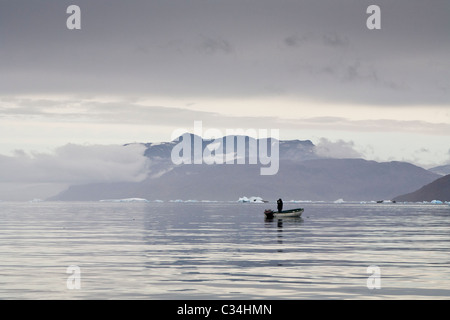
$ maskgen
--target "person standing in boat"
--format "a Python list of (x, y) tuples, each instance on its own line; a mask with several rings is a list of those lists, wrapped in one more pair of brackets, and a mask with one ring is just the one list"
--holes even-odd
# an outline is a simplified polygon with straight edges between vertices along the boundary
[(283, 202), (281, 198), (277, 200), (277, 206), (278, 212), (281, 212), (283, 208)]

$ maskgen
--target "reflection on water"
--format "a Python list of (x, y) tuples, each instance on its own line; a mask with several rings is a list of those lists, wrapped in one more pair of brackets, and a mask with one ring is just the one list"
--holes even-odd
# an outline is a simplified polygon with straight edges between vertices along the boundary
[[(283, 299), (382, 298), (388, 299), (421, 298), (448, 298), (450, 294), (450, 210), (447, 206), (413, 205), (307, 204), (302, 218), (264, 219), (264, 207), (256, 204), (213, 203), (0, 203), (0, 298), (63, 299), (67, 298), (98, 299), (118, 298), (125, 299)], [(72, 291), (67, 288), (67, 266), (78, 265), (81, 272), (81, 289)], [(381, 271), (381, 289), (367, 289), (367, 267), (377, 265)]]
[[(275, 224), (277, 228), (277, 243), (282, 245), (283, 241), (282, 240), (283, 236), (282, 231), (283, 233), (283, 223), (287, 225), (287, 226), (296, 224), (300, 224), (303, 222), (303, 218), (299, 217), (292, 217), (288, 218), (265, 218), (265, 227), (268, 228), (273, 228)], [(282, 252), (282, 249), (279, 249), (278, 252)]]

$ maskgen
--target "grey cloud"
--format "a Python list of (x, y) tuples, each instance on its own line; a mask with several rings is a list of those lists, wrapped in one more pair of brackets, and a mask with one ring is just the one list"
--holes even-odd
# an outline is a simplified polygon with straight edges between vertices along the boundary
[(362, 132), (401, 132), (414, 133), (421, 132), (431, 135), (450, 135), (450, 124), (444, 122), (438, 123), (416, 120), (392, 120), (383, 118), (371, 120), (352, 120), (342, 117), (330, 116), (297, 118), (293, 119), (285, 118), (283, 114), (277, 117), (254, 115), (256, 116), (238, 116), (224, 115), (213, 110), (208, 112), (204, 111), (190, 110), (182, 106), (176, 107), (154, 106), (139, 103), (139, 99), (120, 100), (116, 102), (101, 102), (94, 99), (78, 99), (61, 100), (57, 103), (49, 102), (50, 107), (45, 107), (47, 100), (39, 99), (34, 103), (32, 99), (8, 99), (9, 108), (1, 108), (3, 101), (0, 97), (0, 117), (23, 118), (33, 117), (43, 120), (50, 120), (63, 123), (67, 121), (85, 123), (112, 124), (131, 124), (153, 126), (163, 126), (176, 128), (193, 126), (194, 121), (202, 120), (206, 127), (227, 128), (270, 128), (327, 130), (331, 127), (335, 130)]
[(233, 47), (229, 42), (229, 41), (219, 38), (214, 38), (210, 37), (202, 36), (202, 40), (199, 46), (199, 50), (204, 53), (208, 54), (212, 54), (221, 53), (229, 54), (233, 52)]
[(144, 157), (144, 147), (136, 144), (125, 147), (117, 145), (93, 145), (89, 146), (69, 144), (58, 148), (52, 153), (28, 153), (18, 149), (12, 156), (6, 156), (0, 155), (0, 199), (6, 201), (28, 201), (34, 199), (45, 199), (55, 195), (72, 185), (77, 184), (112, 182), (137, 182), (146, 178), (149, 165), (148, 158)]
[(331, 34), (326, 34), (322, 37), (324, 44), (329, 46), (336, 47), (348, 47), (349, 45), (349, 39), (348, 41), (347, 37), (342, 37), (335, 33), (329, 33)]
[[(449, 101), (448, 58), (450, 51), (450, 37), (447, 14), (450, 4), (445, 1), (435, 0), (432, 4), (421, 1), (377, 1), (382, 9), (382, 30), (370, 32), (365, 26), (366, 15), (365, 10), (372, 1), (278, 1), (268, 0), (207, 2), (197, 0), (187, 1), (119, 1), (115, 0), (77, 1), (82, 10), (82, 30), (72, 32), (65, 28), (66, 8), (71, 1), (18, 1), (2, 2), (0, 13), (1, 61), (0, 94), (50, 94), (67, 93), (137, 95), (168, 95), (174, 97), (239, 97), (281, 94), (331, 101), (405, 106), (429, 104), (446, 107)], [(353, 82), (343, 84), (343, 78)]]
[(354, 149), (355, 146), (353, 141), (346, 141), (340, 140), (333, 142), (325, 138), (321, 138), (319, 142), (315, 147), (315, 151), (318, 156), (329, 158), (362, 158), (362, 154)]
[(346, 36), (340, 35), (335, 32), (326, 32), (323, 34), (312, 32), (308, 32), (300, 35), (298, 34), (287, 36), (284, 40), (285, 46), (296, 48), (296, 47), (300, 48), (307, 45), (312, 45), (325, 46), (339, 48), (345, 48), (350, 45), (350, 41)]
[(293, 35), (287, 36), (284, 40), (285, 45), (286, 45), (289, 47), (299, 47), (305, 44), (313, 39), (313, 35), (310, 33), (301, 35)]
[(369, 132), (378, 133), (382, 132), (413, 133), (421, 132), (429, 135), (442, 136), (446, 136), (450, 135), (450, 124), (445, 122), (439, 123), (431, 123), (426, 121), (412, 120), (391, 120), (387, 119), (365, 120), (353, 120), (337, 117), (312, 117), (314, 118), (294, 119), (296, 120), (286, 119), (279, 119), (273, 123), (283, 128), (290, 129), (301, 129), (324, 130), (328, 130), (332, 128), (337, 131), (358, 132)]
[(12, 156), (0, 156), (0, 183), (13, 183), (30, 184), (35, 183), (68, 184), (78, 184), (99, 182), (138, 181), (145, 179), (149, 163), (147, 158), (143, 156), (144, 147), (139, 145), (121, 146), (86, 146), (70, 144), (55, 149), (54, 154), (44, 153), (35, 153), (29, 154), (19, 150)]

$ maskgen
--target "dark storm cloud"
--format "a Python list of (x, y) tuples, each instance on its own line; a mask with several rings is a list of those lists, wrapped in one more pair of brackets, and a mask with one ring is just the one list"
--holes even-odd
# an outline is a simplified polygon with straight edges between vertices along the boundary
[[(450, 99), (449, 59), (450, 47), (450, 3), (444, 0), (422, 1), (358, 1), (354, 0), (298, 1), (249, 0), (205, 1), (196, 0), (142, 1), (95, 0), (55, 1), (45, 0), (25, 1), (1, 1), (0, 8), (0, 93), (4, 95), (42, 93), (58, 94), (73, 93), (133, 95), (164, 95), (174, 97), (227, 97), (264, 96), (274, 94), (269, 88), (278, 88), (277, 92), (293, 96), (313, 98), (321, 100), (352, 103), (408, 106), (425, 104), (447, 106)], [(381, 7), (381, 30), (370, 31), (366, 27), (366, 7), (374, 3)], [(66, 9), (71, 3), (81, 7), (81, 30), (66, 30)]]

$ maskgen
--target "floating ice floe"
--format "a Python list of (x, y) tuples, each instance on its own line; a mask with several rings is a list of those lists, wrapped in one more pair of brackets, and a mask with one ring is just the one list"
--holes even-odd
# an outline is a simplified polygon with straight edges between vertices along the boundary
[(123, 202), (129, 203), (134, 202), (142, 202), (144, 203), (151, 202), (146, 199), (138, 198), (129, 198), (125, 199), (112, 199), (100, 200), (100, 202), (118, 202), (122, 203)]
[(333, 202), (336, 204), (344, 203), (345, 202), (344, 199), (340, 198), (342, 199), (339, 199)]

